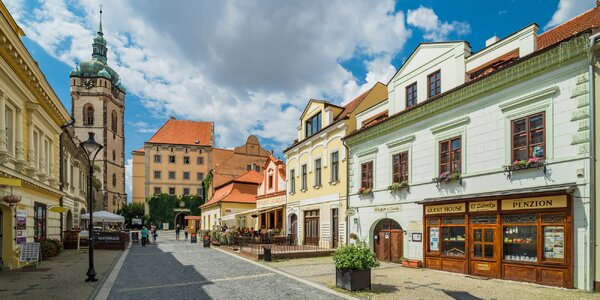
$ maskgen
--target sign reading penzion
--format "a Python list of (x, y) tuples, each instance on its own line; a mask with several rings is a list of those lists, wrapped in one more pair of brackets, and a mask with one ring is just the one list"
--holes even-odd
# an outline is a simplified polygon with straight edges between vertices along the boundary
[(436, 205), (431, 206), (427, 206), (425, 209), (425, 213), (428, 214), (439, 214), (458, 213), (465, 212), (465, 203), (458, 203), (458, 204)]
[(552, 196), (548, 197), (540, 197), (520, 199), (514, 199), (502, 200), (502, 210), (510, 210), (533, 209), (561, 208), (567, 207), (567, 200), (566, 196)]

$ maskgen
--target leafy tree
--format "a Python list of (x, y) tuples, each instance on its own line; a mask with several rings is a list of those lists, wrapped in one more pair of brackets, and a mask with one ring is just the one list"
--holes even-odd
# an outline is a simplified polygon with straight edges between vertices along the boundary
[(119, 209), (117, 213), (125, 218), (126, 225), (127, 224), (132, 224), (132, 219), (135, 218), (143, 218), (143, 217), (145, 213), (144, 204), (142, 203), (127, 203)]
[(195, 195), (186, 196), (186, 195), (180, 197), (166, 194), (162, 194), (153, 196), (147, 199), (148, 205), (149, 206), (150, 222), (157, 225), (163, 223), (169, 223), (170, 227), (173, 227), (174, 223), (175, 213), (174, 209), (181, 208), (179, 204), (182, 200), (185, 204), (184, 208), (190, 209), (190, 215), (200, 215), (200, 207), (204, 202), (203, 198)]

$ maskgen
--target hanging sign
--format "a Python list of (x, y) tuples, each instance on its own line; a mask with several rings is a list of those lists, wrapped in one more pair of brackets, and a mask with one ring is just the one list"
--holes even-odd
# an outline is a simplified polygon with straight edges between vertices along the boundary
[(432, 214), (438, 214), (459, 213), (464, 213), (465, 211), (465, 203), (458, 203), (456, 204), (435, 205), (427, 206), (426, 205), (425, 212), (427, 215)]
[(469, 205), (469, 211), (472, 212), (494, 211), (496, 211), (498, 206), (497, 207), (497, 203), (496, 199), (491, 201), (486, 201), (470, 202)]
[(567, 207), (567, 198), (566, 194), (561, 196), (553, 196), (539, 197), (520, 199), (512, 199), (502, 200), (502, 210), (513, 210), (536, 209), (563, 208)]
[(25, 210), (21, 210), (19, 208), (16, 212), (16, 243), (20, 245), (21, 244), (25, 244), (26, 242), (26, 218), (27, 214)]

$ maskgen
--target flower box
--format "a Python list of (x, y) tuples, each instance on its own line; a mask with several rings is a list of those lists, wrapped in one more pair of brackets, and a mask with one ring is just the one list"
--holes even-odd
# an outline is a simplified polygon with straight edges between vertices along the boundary
[(449, 173), (451, 172), (442, 172), (438, 177), (434, 177), (431, 181), (439, 185), (440, 183), (444, 183), (446, 184), (450, 183), (454, 181), (458, 181), (460, 185), (461, 183), (462, 185), (462, 180), (461, 173), (457, 172)]
[(545, 159), (538, 157), (533, 157), (526, 160), (516, 160), (510, 164), (502, 166), (507, 177), (510, 179), (513, 171), (516, 171), (537, 168), (543, 168), (543, 173), (546, 174), (546, 163)]
[(409, 265), (409, 261), (406, 259), (402, 259), (401, 262), (402, 267), (407, 267), (408, 269)]
[(348, 290), (353, 291), (367, 289), (371, 289), (371, 269), (380, 265), (379, 264), (373, 251), (365, 242), (359, 242), (359, 243), (340, 246), (333, 254), (333, 258), (336, 269), (336, 286)]
[(358, 194), (361, 196), (370, 196), (374, 193), (373, 192), (372, 188), (364, 188), (362, 187), (358, 189)]
[(409, 185), (407, 181), (404, 181), (400, 182), (393, 182), (388, 188), (391, 192), (398, 191), (405, 189), (409, 189), (410, 186)]
[(419, 260), (409, 259), (408, 262), (409, 267), (412, 268), (422, 268), (422, 261)]

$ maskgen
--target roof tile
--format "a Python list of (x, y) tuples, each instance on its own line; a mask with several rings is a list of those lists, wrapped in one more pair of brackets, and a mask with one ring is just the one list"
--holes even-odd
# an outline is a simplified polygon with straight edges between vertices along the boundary
[(213, 146), (212, 131), (213, 122), (203, 122), (184, 120), (170, 119), (146, 142), (150, 143), (161, 144), (188, 145), (199, 146)]

